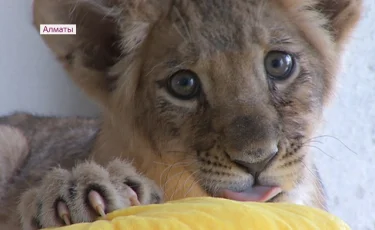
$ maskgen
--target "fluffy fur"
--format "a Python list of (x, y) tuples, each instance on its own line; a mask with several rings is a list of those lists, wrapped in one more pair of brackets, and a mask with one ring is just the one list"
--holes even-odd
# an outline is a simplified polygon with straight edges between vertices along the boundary
[[(325, 208), (324, 190), (320, 178), (306, 144), (310, 141), (332, 92), (344, 45), (360, 16), (361, 0), (204, 0), (34, 0), (34, 24), (39, 31), (39, 24), (77, 24), (77, 35), (43, 36), (44, 40), (78, 86), (102, 106), (102, 114), (99, 119), (47, 117), (18, 113), (0, 118), (0, 170), (0, 205), (9, 208), (0, 210), (0, 228), (25, 230), (64, 225), (55, 211), (57, 201), (64, 201), (69, 208), (72, 222), (93, 221), (96, 216), (86, 203), (88, 190), (96, 190), (104, 197), (107, 211), (129, 206), (129, 188), (136, 190), (142, 204), (191, 196), (217, 196), (222, 189), (240, 191), (254, 184), (281, 186), (283, 191), (273, 202), (285, 201)], [(178, 99), (166, 91), (166, 79), (179, 69), (190, 69), (196, 73), (201, 84), (201, 91), (196, 97), (189, 100)], [(285, 81), (273, 81), (265, 74), (264, 57), (272, 49), (295, 54), (296, 66), (293, 75)], [(254, 172), (256, 165), (271, 157), (270, 161)]]

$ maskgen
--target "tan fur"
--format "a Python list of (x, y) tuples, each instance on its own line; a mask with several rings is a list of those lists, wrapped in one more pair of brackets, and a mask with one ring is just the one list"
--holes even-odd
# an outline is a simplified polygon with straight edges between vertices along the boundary
[[(0, 118), (0, 123), (20, 132), (7, 134), (7, 138), (0, 137), (0, 145), (13, 137), (23, 139), (10, 142), (12, 146), (0, 159), (7, 159), (10, 151), (20, 153), (20, 159), (12, 158), (14, 165), (6, 169), (6, 180), (12, 177), (9, 191), (0, 202), (3, 207), (15, 207), (21, 196), (18, 212), (0, 213), (0, 227), (30, 229), (63, 225), (55, 213), (55, 202), (62, 198), (70, 209), (73, 222), (92, 221), (97, 217), (85, 204), (87, 189), (101, 190), (108, 203), (108, 211), (129, 206), (129, 188), (134, 181), (139, 185), (142, 205), (193, 196), (219, 196), (223, 189), (241, 191), (255, 184), (281, 187), (284, 191), (271, 202), (293, 202), (325, 209), (324, 189), (308, 147), (332, 92), (343, 48), (359, 18), (362, 4), (360, 0), (312, 0), (308, 1), (288, 0), (205, 0), (165, 0), (34, 0), (34, 24), (39, 31), (39, 24), (77, 24), (77, 35), (43, 36), (44, 40), (75, 82), (103, 108), (100, 119), (76, 118), (57, 118), (17, 114)], [(270, 81), (264, 72), (263, 57), (271, 50), (280, 50), (296, 54), (297, 66), (294, 75), (282, 83)], [(198, 75), (203, 91), (195, 98), (188, 100), (179, 99), (166, 92), (165, 79), (180, 68), (193, 70)], [(239, 161), (247, 165), (262, 162), (273, 154), (277, 153), (261, 171), (255, 173), (240, 166)], [(24, 146), (29, 146), (29, 155), (25, 159)]]

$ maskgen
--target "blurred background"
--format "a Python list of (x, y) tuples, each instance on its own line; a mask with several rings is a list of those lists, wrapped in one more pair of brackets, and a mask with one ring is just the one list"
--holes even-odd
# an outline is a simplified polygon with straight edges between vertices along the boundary
[[(331, 212), (343, 219), (355, 230), (375, 230), (375, 0), (365, 0), (365, 10), (362, 19), (353, 36), (345, 54), (342, 71), (338, 79), (338, 85), (334, 99), (325, 114), (325, 121), (314, 142), (310, 144), (317, 160), (329, 197), (329, 207)], [(32, 25), (31, 8), (32, 0), (18, 0), (14, 1), (0, 1), (0, 116), (15, 111), (25, 111), (48, 115), (84, 115), (93, 116), (99, 114), (96, 105), (87, 99), (71, 82), (45, 45)]]

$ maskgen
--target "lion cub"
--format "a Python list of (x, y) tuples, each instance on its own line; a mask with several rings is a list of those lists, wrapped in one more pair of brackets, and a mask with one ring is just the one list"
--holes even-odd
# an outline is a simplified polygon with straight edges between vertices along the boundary
[(0, 207), (0, 229), (15, 229), (30, 230), (95, 220), (99, 216), (120, 208), (194, 196), (214, 196), (240, 201), (290, 202), (325, 208), (324, 190), (307, 145), (319, 123), (324, 108), (332, 91), (344, 44), (360, 16), (361, 0), (174, 0), (34, 0), (34, 24), (39, 31), (39, 24), (77, 24), (77, 35), (43, 36), (44, 40), (75, 82), (102, 107), (102, 115), (96, 119), (75, 117), (67, 118), (47, 117), (18, 113), (0, 118)]

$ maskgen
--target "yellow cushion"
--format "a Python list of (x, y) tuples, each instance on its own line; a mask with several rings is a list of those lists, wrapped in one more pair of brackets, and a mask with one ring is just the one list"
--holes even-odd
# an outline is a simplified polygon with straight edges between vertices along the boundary
[(188, 198), (155, 205), (137, 206), (112, 212), (107, 215), (105, 220), (101, 219), (91, 223), (84, 223), (58, 228), (51, 228), (54, 230), (165, 230), (169, 229), (184, 230), (191, 230), (195, 229), (206, 230), (282, 230), (316, 230), (320, 229), (329, 230), (350, 230), (349, 226), (341, 220), (333, 215), (318, 209), (298, 205), (282, 203), (266, 203), (240, 202), (217, 198), (201, 197), (203, 198)]

